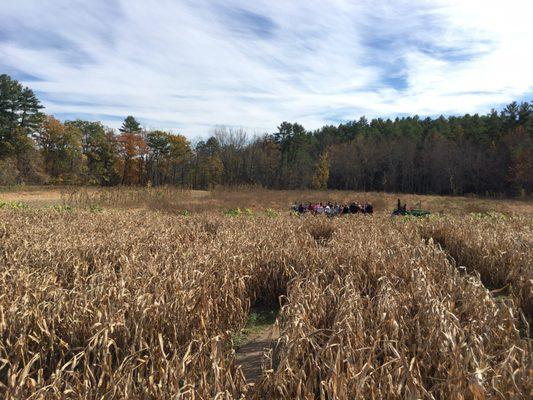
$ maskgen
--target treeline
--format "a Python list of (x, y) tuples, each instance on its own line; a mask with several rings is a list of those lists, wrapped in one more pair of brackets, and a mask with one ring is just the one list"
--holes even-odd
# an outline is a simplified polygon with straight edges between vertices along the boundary
[(0, 184), (35, 183), (114, 185), (175, 185), (203, 189), (219, 185), (259, 185), (270, 188), (288, 189), (307, 188), (447, 194), (530, 194), (533, 188), (533, 105), (527, 102), (510, 104), (499, 112), (493, 110), (488, 115), (468, 114), (458, 117), (378, 119), (367, 120), (364, 116), (359, 120), (309, 131), (297, 123), (282, 122), (275, 133), (249, 138), (243, 129), (220, 128), (215, 130), (212, 137), (193, 146), (184, 136), (161, 131), (145, 131), (133, 116), (128, 116), (118, 131), (105, 127), (99, 122), (77, 120), (62, 122), (43, 113), (41, 104), (32, 91), (6, 75), (0, 75)]

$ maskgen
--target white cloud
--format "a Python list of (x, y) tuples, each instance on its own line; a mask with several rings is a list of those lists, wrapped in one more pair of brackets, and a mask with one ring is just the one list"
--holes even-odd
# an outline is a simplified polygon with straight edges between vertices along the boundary
[(308, 128), (316, 128), (335, 119), (352, 119), (361, 116), (392, 116), (405, 113), (427, 115), (486, 111), (493, 107), (533, 93), (533, 58), (530, 46), (533, 29), (528, 19), (533, 13), (533, 2), (513, 0), (504, 3), (493, 1), (359, 1), (231, 1), (222, 3), (212, 0), (107, 1), (27, 0), (0, 4), (0, 69), (38, 77), (39, 81), (24, 82), (40, 93), (48, 113), (75, 116), (97, 115), (111, 126), (120, 125), (119, 118), (132, 114), (151, 127), (180, 130), (189, 137), (208, 134), (214, 125), (236, 125), (259, 131), (272, 131), (283, 120), (298, 121)]

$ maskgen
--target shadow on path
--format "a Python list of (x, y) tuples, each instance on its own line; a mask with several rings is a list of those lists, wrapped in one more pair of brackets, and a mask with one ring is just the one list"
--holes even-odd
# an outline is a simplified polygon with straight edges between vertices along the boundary
[(255, 383), (261, 378), (262, 370), (263, 354), (265, 350), (270, 348), (273, 340), (274, 340), (272, 332), (272, 325), (267, 325), (259, 332), (255, 333), (241, 346), (236, 351), (236, 361), (241, 367), (248, 384)]

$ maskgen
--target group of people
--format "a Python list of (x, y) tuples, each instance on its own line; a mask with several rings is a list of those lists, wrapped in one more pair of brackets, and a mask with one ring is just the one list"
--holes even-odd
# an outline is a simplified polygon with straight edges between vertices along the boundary
[(359, 213), (368, 214), (373, 214), (373, 208), (372, 204), (365, 202), (363, 205), (353, 201), (351, 204), (342, 204), (329, 202), (321, 203), (323, 202), (315, 203), (307, 203), (293, 204), (292, 210), (301, 214), (309, 213), (313, 215), (319, 215), (324, 214), (327, 216), (333, 216), (347, 214), (355, 214)]
[[(329, 217), (350, 214), (356, 214), (360, 213), (365, 214), (373, 214), (374, 209), (372, 204), (368, 202), (360, 203), (354, 201), (349, 204), (342, 204), (335, 202), (327, 201), (329, 202), (316, 202), (296, 203), (292, 205), (292, 211), (302, 215), (304, 214), (319, 215), (323, 214)], [(404, 215), (421, 216), (425, 216), (430, 214), (430, 212), (422, 209), (419, 202), (415, 208), (408, 208), (406, 203), (402, 203), (398, 198), (396, 206), (392, 213), (392, 216)]]

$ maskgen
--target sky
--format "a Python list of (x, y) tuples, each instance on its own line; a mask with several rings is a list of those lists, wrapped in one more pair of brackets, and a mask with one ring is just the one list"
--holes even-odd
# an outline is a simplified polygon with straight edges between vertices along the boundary
[(207, 136), (218, 126), (240, 127), (253, 134), (273, 132), (282, 121), (299, 122), (309, 129), (366, 117), (429, 116), (484, 113), (514, 101), (533, 101), (533, 0), (484, 1), (472, 0), (427, 1), (379, 0), (252, 0), (0, 0), (0, 73), (6, 73), (34, 90), (49, 113), (62, 120), (78, 118), (101, 121), (110, 127), (118, 127), (127, 115), (134, 115), (146, 129), (164, 129), (190, 137)]

